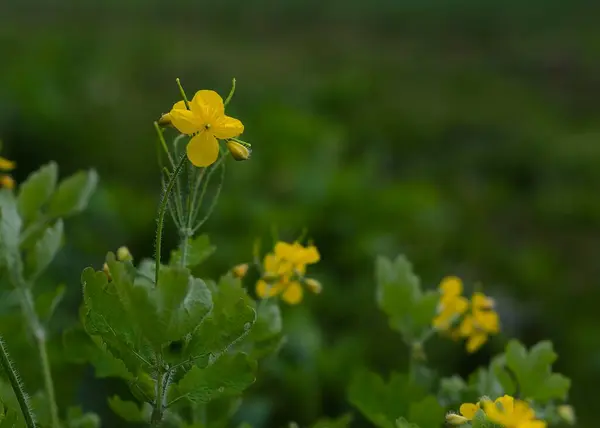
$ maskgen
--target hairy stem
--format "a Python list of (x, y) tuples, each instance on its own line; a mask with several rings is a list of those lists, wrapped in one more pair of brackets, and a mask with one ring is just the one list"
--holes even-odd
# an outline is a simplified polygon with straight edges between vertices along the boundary
[(164, 219), (167, 207), (169, 196), (172, 191), (181, 170), (186, 161), (186, 157), (184, 154), (181, 158), (177, 166), (171, 175), (170, 179), (163, 193), (159, 208), (157, 222), (157, 226), (155, 246), (156, 257), (155, 266), (155, 285), (159, 284), (158, 283), (161, 259), (162, 234), (164, 223)]
[(0, 335), (0, 364), (8, 377), (20, 407), (27, 427), (30, 428), (36, 428), (34, 415), (29, 403), (27, 395), (24, 391), (23, 386), (11, 362), (5, 346), (5, 342)]

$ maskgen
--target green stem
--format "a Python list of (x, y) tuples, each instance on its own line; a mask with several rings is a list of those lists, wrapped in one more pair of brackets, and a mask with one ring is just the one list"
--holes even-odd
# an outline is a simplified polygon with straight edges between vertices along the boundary
[(0, 364), (8, 377), (20, 407), (27, 427), (30, 428), (36, 428), (34, 414), (29, 404), (27, 395), (24, 391), (23, 386), (14, 368), (13, 367), (7, 352), (3, 338), (0, 335)]
[(165, 374), (162, 367), (162, 360), (158, 362), (159, 366), (158, 375), (156, 381), (156, 395), (152, 413), (151, 416), (151, 426), (160, 426), (163, 418), (164, 408), (164, 378)]
[(189, 102), (184, 90), (182, 86), (179, 78), (176, 78), (176, 82), (185, 105), (188, 111), (189, 110), (190, 110)]
[(235, 92), (236, 86), (236, 80), (234, 77), (232, 80), (232, 87), (229, 94), (224, 102), (224, 106), (227, 106), (230, 101), (232, 98)]
[[(196, 233), (199, 229), (208, 219), (211, 215), (218, 201), (223, 184), (224, 177), (225, 173), (225, 163), (221, 163), (220, 168), (221, 166), (221, 173), (220, 182), (215, 194), (212, 199), (211, 204), (205, 216), (196, 224), (192, 230), (192, 233)], [(210, 178), (210, 172), (207, 178), (207, 182)], [(202, 203), (202, 196), (199, 205)], [(221, 156), (224, 158), (226, 155)]]
[(155, 271), (155, 285), (159, 284), (158, 283), (161, 259), (162, 234), (164, 223), (164, 218), (166, 211), (169, 196), (172, 191), (178, 176), (187, 159), (185, 155), (181, 157), (181, 158), (177, 166), (171, 175), (170, 179), (165, 189), (160, 203), (157, 221), (157, 227), (155, 247), (156, 254)]

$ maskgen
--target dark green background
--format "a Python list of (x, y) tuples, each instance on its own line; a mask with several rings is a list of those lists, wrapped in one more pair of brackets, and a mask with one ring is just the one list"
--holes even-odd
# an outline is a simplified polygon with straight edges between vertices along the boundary
[[(321, 250), (323, 261), (309, 272), (324, 283), (324, 293), (284, 312), (291, 338), (279, 361), (265, 364), (261, 380), (251, 391), (243, 414), (254, 421), (270, 416), (267, 427), (292, 419), (306, 425), (322, 414), (336, 415), (349, 409), (344, 396), (351, 367), (363, 363), (381, 372), (405, 368), (407, 351), (397, 334), (390, 332), (374, 301), (373, 262), (376, 254), (406, 253), (427, 286), (434, 287), (445, 274), (462, 275), (470, 288), (479, 281), (497, 300), (506, 336), (516, 336), (529, 345), (548, 337), (561, 355), (556, 368), (573, 378), (572, 397), (582, 426), (596, 426), (595, 404), (600, 378), (600, 199), (600, 43), (600, 3), (589, 1), (348, 1), (160, 1), (50, 2), (4, 2), (0, 9), (0, 136), (5, 142), (4, 155), (18, 161), (18, 181), (41, 164), (56, 159), (64, 174), (86, 167), (97, 168), (102, 182), (89, 211), (66, 226), (69, 240), (47, 283), (66, 282), (69, 292), (57, 330), (75, 318), (80, 292), (78, 277), (85, 265), (101, 266), (105, 252), (127, 243), (137, 259), (153, 254), (154, 221), (159, 193), (159, 174), (152, 121), (179, 99), (174, 79), (180, 77), (189, 93), (206, 87), (227, 94), (232, 76), (239, 82), (229, 113), (245, 122), (244, 139), (254, 144), (252, 161), (229, 164), (222, 201), (205, 228), (219, 249), (203, 273), (215, 277), (236, 263), (250, 259), (253, 239), (268, 240), (273, 226), (290, 241), (306, 228)], [(506, 337), (499, 337), (473, 357), (466, 356), (462, 348), (437, 339), (428, 349), (444, 375), (456, 370), (465, 375), (502, 348)], [(106, 412), (103, 396), (116, 386), (103, 381), (92, 388), (78, 385), (79, 396), (61, 396), (63, 402), (83, 401), (88, 408)], [(83, 370), (81, 381), (91, 382), (91, 373)], [(70, 375), (56, 382), (79, 382)], [(172, 232), (166, 245), (176, 244)]]

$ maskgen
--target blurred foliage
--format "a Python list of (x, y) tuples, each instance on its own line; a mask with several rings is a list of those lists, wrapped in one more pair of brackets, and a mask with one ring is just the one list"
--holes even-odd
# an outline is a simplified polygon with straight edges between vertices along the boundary
[[(344, 398), (348, 372), (358, 361), (387, 373), (408, 358), (403, 344), (373, 303), (373, 254), (405, 253), (430, 288), (449, 272), (482, 283), (488, 293), (496, 296), (504, 330), (529, 345), (551, 337), (560, 356), (556, 367), (573, 378), (571, 400), (578, 409), (580, 426), (594, 426), (593, 390), (600, 380), (600, 336), (597, 332), (600, 266), (594, 258), (599, 251), (600, 203), (594, 196), (600, 185), (600, 106), (595, 95), (600, 89), (600, 4), (590, 1), (502, 2), (414, 0), (256, 2), (119, 1), (91, 2), (28, 0), (3, 4), (0, 21), (3, 61), (0, 71), (0, 136), (4, 141), (3, 154), (19, 162), (15, 176), (20, 182), (40, 165), (54, 159), (66, 174), (87, 167), (97, 168), (101, 182), (88, 214), (73, 219), (64, 229), (72, 238), (58, 256), (51, 275), (41, 278), (47, 288), (66, 283), (66, 296), (52, 324), (57, 332), (77, 318), (80, 300), (79, 273), (86, 265), (101, 267), (106, 251), (126, 243), (137, 257), (151, 256), (154, 222), (160, 181), (152, 122), (179, 98), (173, 81), (178, 75), (188, 88), (213, 88), (225, 94), (232, 76), (239, 80), (232, 116), (245, 118), (244, 140), (253, 143), (253, 160), (228, 169), (223, 195), (214, 215), (205, 226), (218, 251), (202, 275), (216, 277), (236, 263), (250, 260), (253, 240), (259, 235), (267, 243), (274, 225), (282, 237), (295, 237), (306, 227), (321, 250), (324, 262), (315, 270), (324, 287), (322, 295), (282, 314), (289, 336), (279, 359), (262, 365), (259, 380), (239, 411), (246, 419), (276, 427), (291, 419), (308, 426), (322, 414), (337, 416), (350, 409)], [(447, 375), (458, 369), (465, 376), (503, 346), (494, 340), (474, 357), (439, 357)], [(107, 426), (119, 426), (102, 398), (115, 385), (101, 381), (94, 389), (69, 388), (83, 395), (84, 408), (107, 414)], [(433, 343), (443, 356), (451, 345)], [(166, 243), (174, 248), (176, 236), (171, 232)], [(3, 328), (24, 328), (18, 321)], [(80, 378), (64, 375), (65, 384)], [(26, 381), (29, 367), (19, 367)], [(90, 371), (81, 379), (91, 381)]]

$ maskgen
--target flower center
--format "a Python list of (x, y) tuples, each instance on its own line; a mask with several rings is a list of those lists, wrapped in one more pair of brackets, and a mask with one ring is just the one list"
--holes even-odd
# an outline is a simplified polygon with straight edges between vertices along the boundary
[(211, 128), (211, 124), (210, 123), (206, 123), (204, 126), (204, 129), (207, 130)]

